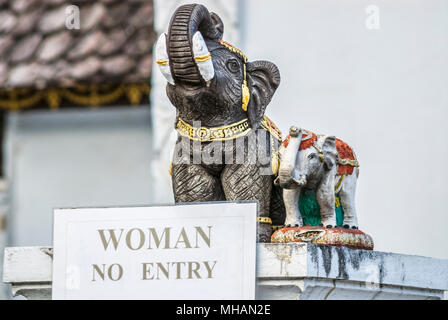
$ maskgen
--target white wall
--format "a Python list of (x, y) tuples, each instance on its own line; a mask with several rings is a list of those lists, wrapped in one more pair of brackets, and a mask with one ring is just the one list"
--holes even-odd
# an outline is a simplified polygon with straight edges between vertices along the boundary
[(151, 143), (149, 107), (133, 107), (113, 109), (109, 108), (99, 109), (62, 110), (57, 112), (43, 111), (22, 112), (17, 114), (9, 113), (7, 120), (6, 138), (7, 162), (7, 172), (10, 183), (11, 211), (9, 217), (10, 246), (23, 246), (52, 245), (52, 209), (57, 207), (122, 206), (146, 205), (152, 203), (151, 192), (153, 185), (150, 177)]
[[(339, 0), (335, 1), (311, 0), (292, 1), (288, 0), (249, 0), (244, 2), (246, 19), (244, 23), (245, 52), (250, 60), (265, 59), (276, 63), (281, 71), (282, 83), (266, 112), (285, 133), (292, 124), (317, 132), (336, 135), (353, 146), (361, 163), (357, 199), (360, 227), (374, 237), (376, 250), (423, 255), (448, 258), (448, 210), (445, 202), (448, 198), (447, 180), (448, 136), (447, 118), (448, 112), (448, 0), (397, 0), (387, 1)], [(366, 29), (367, 5), (376, 5), (380, 11), (380, 30)]]

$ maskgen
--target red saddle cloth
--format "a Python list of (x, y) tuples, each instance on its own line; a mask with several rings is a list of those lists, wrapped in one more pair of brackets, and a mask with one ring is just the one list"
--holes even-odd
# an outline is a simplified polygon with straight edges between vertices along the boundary
[[(315, 133), (308, 131), (304, 131), (304, 132), (302, 135), (302, 140), (299, 147), (299, 151), (302, 150), (307, 149), (314, 145), (315, 141), (317, 141), (317, 136)], [(288, 135), (282, 143), (283, 147), (287, 147), (289, 143), (290, 135)]]
[[(348, 144), (337, 138), (336, 137), (335, 141), (338, 154), (340, 160), (344, 160), (344, 159), (356, 161), (354, 153), (352, 149)], [(312, 132), (303, 130), (302, 140), (299, 147), (299, 151), (312, 147), (317, 140), (317, 135)], [(343, 165), (338, 163), (338, 170), (337, 174), (342, 175), (353, 174), (354, 166), (350, 164), (345, 164)], [(283, 147), (287, 147), (289, 143), (290, 136), (288, 135), (282, 143)]]
[[(337, 151), (339, 156), (339, 159), (343, 160), (346, 159), (355, 161), (356, 159), (353, 151), (351, 147), (346, 143), (341, 140), (336, 138), (335, 140), (336, 144)], [(354, 168), (354, 166), (349, 164), (341, 165), (343, 164), (338, 164), (338, 175), (344, 175), (349, 174), (350, 176), (353, 172)]]

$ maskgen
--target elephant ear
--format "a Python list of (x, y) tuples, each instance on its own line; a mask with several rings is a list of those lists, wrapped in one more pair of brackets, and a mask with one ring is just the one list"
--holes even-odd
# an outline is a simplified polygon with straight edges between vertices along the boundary
[(224, 26), (223, 22), (219, 16), (216, 13), (212, 12), (211, 11), (210, 16), (211, 17), (213, 24), (214, 22), (215, 27), (221, 34), (221, 36), (224, 32)]
[(250, 98), (247, 110), (249, 120), (252, 128), (256, 129), (259, 127), (267, 106), (270, 102), (274, 94), (280, 83), (280, 73), (276, 65), (268, 61), (256, 61), (247, 63), (246, 72), (247, 70), (247, 79), (250, 92)]
[(336, 138), (334, 136), (330, 136), (325, 139), (325, 140), (323, 144), (322, 149), (324, 157), (324, 168), (327, 170), (331, 170), (336, 164), (337, 155), (338, 155), (336, 147), (336, 141), (335, 143)]

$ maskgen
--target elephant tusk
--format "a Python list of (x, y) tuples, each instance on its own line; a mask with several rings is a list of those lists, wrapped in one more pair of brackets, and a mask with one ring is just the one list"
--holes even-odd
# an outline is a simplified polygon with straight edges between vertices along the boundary
[(280, 186), (280, 181), (278, 175), (274, 181), (274, 185), (276, 186)]
[(173, 85), (175, 84), (171, 73), (167, 51), (166, 42), (166, 35), (164, 32), (159, 38), (156, 45), (156, 62), (159, 66), (159, 68), (162, 73), (169, 83)]
[(303, 178), (301, 178), (298, 180), (294, 178), (292, 178), (293, 182), (298, 186), (302, 186), (306, 185), (307, 182), (306, 179), (302, 177)]
[(214, 69), (211, 55), (200, 31), (197, 31), (194, 35), (192, 41), (192, 46), (194, 58), (195, 62), (198, 67), (200, 73), (205, 82), (208, 83), (214, 78)]

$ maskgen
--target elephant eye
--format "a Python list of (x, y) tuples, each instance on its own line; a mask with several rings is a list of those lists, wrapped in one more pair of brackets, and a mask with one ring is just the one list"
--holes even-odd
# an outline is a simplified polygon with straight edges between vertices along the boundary
[(316, 158), (316, 154), (315, 153), (311, 153), (311, 154), (307, 156), (309, 157), (307, 158), (312, 159)]
[(235, 59), (230, 59), (227, 64), (227, 68), (233, 73), (239, 72), (240, 68), (238, 61)]

